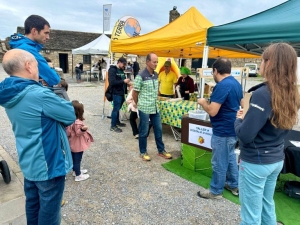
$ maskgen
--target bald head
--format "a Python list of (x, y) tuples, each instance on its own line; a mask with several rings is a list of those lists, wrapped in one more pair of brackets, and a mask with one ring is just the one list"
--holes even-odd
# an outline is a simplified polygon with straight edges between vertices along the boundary
[(32, 79), (38, 81), (38, 73), (37, 62), (33, 55), (30, 53), (26, 51), (19, 49), (13, 49), (5, 53), (2, 64), (3, 64), (3, 68), (8, 75), (12, 75), (28, 79)]

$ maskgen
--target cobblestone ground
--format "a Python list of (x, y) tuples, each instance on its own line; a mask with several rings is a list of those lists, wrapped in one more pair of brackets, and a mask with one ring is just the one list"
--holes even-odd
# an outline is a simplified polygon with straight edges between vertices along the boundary
[[(175, 224), (230, 225), (239, 224), (239, 216), (240, 206), (225, 199), (219, 200), (205, 200), (196, 196), (196, 192), (204, 188), (183, 179), (176, 175), (167, 171), (160, 165), (167, 160), (157, 156), (157, 152), (154, 139), (153, 132), (151, 132), (148, 143), (148, 151), (153, 161), (143, 162), (138, 155), (138, 141), (133, 138), (129, 122), (124, 120), (127, 126), (120, 135), (109, 131), (110, 119), (102, 117), (104, 107), (105, 115), (109, 114), (110, 108), (107, 103), (103, 106), (104, 83), (94, 81), (77, 84), (71, 75), (65, 74), (69, 87), (68, 95), (72, 101), (76, 99), (84, 103), (85, 109), (85, 121), (94, 137), (95, 141), (90, 148), (83, 154), (82, 168), (89, 169), (90, 179), (82, 182), (76, 182), (70, 173), (67, 177), (64, 197), (66, 203), (62, 210), (63, 219), (69, 224), (79, 225), (84, 224)], [(15, 143), (10, 124), (3, 108), (0, 108), (0, 143), (16, 162), (18, 158), (15, 149)], [(167, 125), (163, 125), (163, 138), (167, 151), (171, 152), (175, 158), (180, 157), (180, 142), (175, 141), (170, 129)], [(0, 63), (0, 81), (6, 76)], [(246, 85), (248, 86), (258, 83), (259, 79), (254, 79)]]

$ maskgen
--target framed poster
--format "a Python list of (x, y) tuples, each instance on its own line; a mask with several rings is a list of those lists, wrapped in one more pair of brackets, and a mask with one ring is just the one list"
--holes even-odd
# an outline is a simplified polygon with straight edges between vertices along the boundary
[(211, 149), (211, 145), (212, 129), (211, 127), (189, 123), (189, 129), (188, 142), (192, 144), (196, 145), (200, 147), (204, 147), (210, 149)]

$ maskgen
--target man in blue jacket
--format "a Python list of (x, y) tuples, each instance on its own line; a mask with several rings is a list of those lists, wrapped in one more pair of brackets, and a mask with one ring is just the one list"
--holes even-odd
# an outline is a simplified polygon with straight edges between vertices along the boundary
[(47, 20), (40, 16), (36, 15), (31, 15), (26, 19), (24, 24), (25, 32), (25, 36), (21, 34), (16, 34), (12, 35), (9, 43), (12, 49), (22, 49), (29, 52), (34, 56), (38, 63), (39, 74), (39, 78), (44, 80), (47, 84), (47, 85), (51, 87), (58, 84), (60, 81), (60, 77), (57, 73), (54, 68), (50, 68), (47, 62), (43, 56), (38, 52), (43, 48), (43, 44), (45, 44), (49, 39), (50, 29), (50, 25)]
[(24, 176), (24, 190), (26, 198), (26, 210), (27, 224), (36, 224), (59, 225), (61, 220), (60, 211), (65, 182), (65, 176), (72, 168), (72, 158), (67, 136), (65, 130), (65, 126), (71, 125), (76, 119), (72, 103), (59, 97), (47, 88), (42, 86), (39, 81), (37, 62), (33, 55), (26, 51), (19, 49), (14, 49), (9, 51), (4, 55), (3, 62), (3, 67), (6, 73), (11, 76), (0, 82), (0, 105), (4, 107), (7, 115), (11, 123), (16, 141), (16, 147), (19, 158), (19, 164)]

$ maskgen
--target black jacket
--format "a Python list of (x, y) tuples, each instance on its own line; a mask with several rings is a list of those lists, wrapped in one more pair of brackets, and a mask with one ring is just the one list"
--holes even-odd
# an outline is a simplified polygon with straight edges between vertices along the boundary
[(258, 164), (270, 164), (278, 162), (284, 160), (284, 138), (289, 131), (276, 128), (272, 125), (270, 119), (272, 116), (271, 95), (268, 86), (264, 84), (260, 84), (252, 89), (252, 96), (250, 100), (250, 105), (248, 110), (244, 118), (244, 120), (238, 119), (235, 122), (235, 130), (236, 134), (240, 141), (241, 159), (249, 163)]
[(127, 93), (127, 84), (124, 83), (124, 81), (125, 75), (123, 70), (122, 72), (124, 73), (120, 73), (121, 70), (118, 70), (117, 66), (113, 65), (109, 67), (108, 73), (108, 77), (109, 85), (112, 90), (114, 95), (123, 95)]

